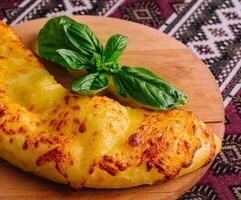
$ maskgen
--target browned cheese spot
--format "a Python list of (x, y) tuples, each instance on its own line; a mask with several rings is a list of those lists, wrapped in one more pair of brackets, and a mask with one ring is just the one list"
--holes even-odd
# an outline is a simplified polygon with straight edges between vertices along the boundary
[(31, 143), (29, 139), (25, 140), (25, 141), (23, 145), (23, 149), (26, 150), (30, 147)]
[(192, 128), (194, 133), (196, 133), (198, 129), (197, 125), (195, 124), (193, 124)]
[(140, 145), (141, 143), (141, 138), (139, 134), (137, 133), (135, 133), (131, 135), (128, 140), (128, 144), (132, 147), (136, 147)]
[(114, 158), (113, 157), (108, 155), (104, 155), (103, 158), (103, 160), (107, 162), (112, 163), (114, 162)]
[(115, 176), (117, 173), (118, 172), (117, 169), (114, 168), (104, 164), (105, 163), (99, 162), (99, 168), (105, 171), (109, 174), (113, 176)]
[(68, 117), (66, 116), (70, 113), (66, 112), (65, 112), (63, 116), (64, 117)]
[(51, 162), (55, 162), (55, 167), (58, 172), (64, 177), (66, 178), (68, 177), (65, 171), (64, 170), (63, 164), (67, 162), (68, 163), (70, 164), (72, 160), (70, 154), (66, 154), (60, 147), (57, 147), (43, 154), (36, 160), (36, 164), (37, 166), (41, 166), (47, 163)]
[(14, 135), (15, 133), (16, 132), (12, 129), (8, 129), (10, 130), (6, 130), (6, 134), (10, 135)]
[(127, 169), (129, 166), (130, 168), (130, 164), (128, 163), (124, 163), (120, 161), (116, 161), (115, 164), (115, 166), (120, 170), (118, 171), (123, 171)]
[(28, 109), (29, 111), (33, 111), (34, 107), (34, 105), (31, 105)]
[(94, 172), (97, 164), (95, 160), (94, 160), (92, 164), (91, 164), (89, 169), (89, 173), (91, 176)]
[(21, 126), (20, 125), (18, 132), (21, 133), (26, 133), (27, 131), (25, 127)]
[(56, 119), (52, 119), (50, 122), (50, 125), (54, 125), (57, 120)]
[(0, 108), (0, 117), (3, 117), (6, 113), (6, 109), (4, 108)]
[(182, 166), (183, 168), (187, 168), (192, 165), (193, 161), (191, 159), (190, 161), (182, 163)]
[(26, 139), (23, 145), (23, 149), (26, 150), (30, 148), (31, 147), (37, 148), (41, 145), (43, 144), (48, 145), (52, 145), (59, 144), (64, 145), (68, 143), (68, 139), (66, 138), (64, 138), (58, 135), (48, 135), (42, 136), (44, 135), (38, 135), (38, 136), (31, 138), (31, 141), (29, 137), (26, 137)]
[(79, 105), (75, 105), (72, 107), (73, 111), (77, 111), (80, 110), (80, 106)]
[(191, 147), (190, 143), (188, 141), (184, 140), (184, 145), (187, 150), (189, 150)]
[(49, 162), (53, 161), (57, 163), (66, 158), (66, 156), (64, 152), (58, 147), (55, 148), (51, 150), (50, 150), (42, 155), (36, 160), (36, 164), (37, 166), (41, 166)]
[(151, 170), (154, 166), (154, 165), (151, 161), (147, 161), (146, 166), (146, 168), (147, 172), (151, 171)]
[(211, 136), (210, 135), (209, 131), (205, 129), (204, 132), (205, 136), (207, 137)]
[(73, 121), (74, 123), (79, 124), (81, 123), (79, 118), (75, 117), (74, 116)]
[(67, 104), (68, 105), (70, 101), (70, 98), (72, 98), (68, 95), (67, 94), (64, 98), (65, 104)]
[(86, 126), (84, 122), (82, 122), (79, 127), (79, 131), (80, 133), (84, 133), (86, 130)]

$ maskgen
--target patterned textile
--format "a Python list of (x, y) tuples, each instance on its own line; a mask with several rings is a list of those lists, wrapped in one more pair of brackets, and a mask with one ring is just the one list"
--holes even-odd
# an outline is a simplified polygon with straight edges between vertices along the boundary
[(191, 48), (193, 52), (207, 64), (215, 77), (222, 93), (224, 101), (225, 109), (226, 128), (222, 151), (218, 156), (210, 169), (198, 184), (179, 199), (205, 200), (210, 199), (214, 200), (219, 199), (229, 200), (236, 199), (241, 199), (241, 0), (14, 0), (0, 0), (0, 18), (11, 25), (33, 19), (48, 16), (83, 14), (111, 16), (133, 21), (153, 27), (173, 36)]

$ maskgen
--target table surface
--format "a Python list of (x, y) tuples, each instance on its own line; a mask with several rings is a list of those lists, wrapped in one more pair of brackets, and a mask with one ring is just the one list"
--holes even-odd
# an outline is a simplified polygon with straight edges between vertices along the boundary
[(239, 0), (214, 1), (202, 0), (191, 0), (187, 1), (181, 0), (154, 0), (150, 1), (144, 0), (110, 0), (100, 1), (78, 0), (80, 1), (63, 0), (57, 1), (51, 0), (47, 2), (42, 0), (19, 0), (15, 1), (0, 1), (0, 18), (12, 25), (25, 21), (41, 17), (61, 15), (87, 14), (111, 16), (141, 23), (163, 31), (176, 38), (191, 48), (193, 52), (207, 64), (215, 77), (223, 96), (225, 109), (225, 133), (222, 151), (217, 158), (210, 169), (201, 181), (180, 199), (192, 199), (196, 198), (207, 199), (240, 199), (241, 172), (240, 167), (240, 157), (241, 109), (241, 86), (240, 82), (241, 72), (241, 57), (240, 53), (241, 45), (240, 39), (241, 31), (241, 4)]

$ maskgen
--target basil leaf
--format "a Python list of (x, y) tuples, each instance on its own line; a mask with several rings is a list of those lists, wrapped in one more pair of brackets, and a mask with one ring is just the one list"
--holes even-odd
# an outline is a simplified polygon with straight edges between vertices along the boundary
[(89, 27), (83, 24), (77, 23), (69, 23), (71, 24), (67, 24), (64, 26), (64, 30), (71, 44), (72, 45), (82, 54), (88, 56), (86, 57), (92, 58), (93, 54), (93, 53), (97, 53), (101, 55), (103, 52), (103, 47), (100, 41), (99, 40), (90, 29)]
[(119, 93), (123, 95), (123, 88), (128, 95), (137, 101), (142, 104), (162, 110), (166, 110), (170, 109), (175, 108), (186, 103), (188, 98), (185, 94), (173, 86), (166, 82), (162, 80), (156, 75), (150, 71), (146, 69), (142, 68), (133, 68), (124, 66), (118, 73), (114, 75), (114, 79), (118, 80), (118, 84), (116, 88)]
[(92, 95), (97, 93), (107, 88), (109, 83), (108, 75), (104, 74), (97, 73), (93, 73), (86, 76), (80, 78), (75, 81), (72, 85), (72, 91), (82, 95)]
[(67, 66), (68, 65), (63, 58), (56, 50), (61, 49), (70, 49), (74, 50), (74, 47), (71, 47), (68, 39), (64, 31), (64, 26), (65, 24), (69, 24), (76, 23), (75, 21), (68, 17), (62, 16), (63, 17), (58, 17), (50, 19), (44, 26), (40, 31), (38, 35), (38, 47), (39, 55), (44, 58), (51, 61), (59, 64), (63, 66)]
[(124, 97), (128, 96), (128, 94), (121, 82), (118, 75), (114, 75), (112, 78), (112, 81), (114, 86), (119, 94)]
[(72, 70), (81, 70), (90, 68), (91, 64), (89, 60), (84, 56), (72, 50), (64, 49), (59, 49), (57, 50), (56, 50), (65, 61), (65, 67), (66, 67)]
[[(87, 26), (76, 22), (69, 17), (61, 16), (63, 17), (58, 17), (50, 19), (40, 31), (38, 37), (39, 55), (44, 58), (51, 61), (59, 64), (63, 66), (71, 69), (76, 68), (73, 70), (78, 70), (76, 64), (80, 62), (83, 63), (83, 59), (89, 60), (89, 63), (92, 63), (93, 53), (103, 53), (103, 47), (99, 40)], [(65, 58), (62, 51), (62, 54), (57, 51), (60, 49), (64, 49), (73, 51), (79, 54), (80, 56), (75, 56), (71, 59), (69, 54), (68, 59), (65, 52)], [(90, 64), (89, 67), (95, 68), (94, 66)], [(81, 56), (81, 61), (80, 61), (79, 57)], [(78, 58), (78, 60), (73, 60)], [(74, 64), (74, 66), (70, 65)]]
[(128, 38), (126, 36), (119, 34), (115, 34), (117, 35), (113, 35), (109, 38), (105, 47), (104, 53), (105, 59), (106, 62), (117, 61), (119, 61), (120, 58), (127, 46), (127, 44)]

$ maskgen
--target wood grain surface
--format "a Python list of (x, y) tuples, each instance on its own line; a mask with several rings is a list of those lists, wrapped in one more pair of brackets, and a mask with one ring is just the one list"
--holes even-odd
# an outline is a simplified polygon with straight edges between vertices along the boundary
[[(224, 132), (224, 116), (223, 101), (215, 80), (206, 66), (185, 46), (176, 40), (158, 31), (148, 27), (131, 22), (124, 21), (119, 19), (89, 16), (75, 16), (74, 19), (90, 26), (104, 44), (111, 34), (120, 33), (127, 35), (129, 39), (128, 47), (121, 61), (122, 64), (133, 66), (139, 66), (148, 68), (155, 72), (164, 79), (172, 83), (184, 91), (189, 95), (190, 99), (188, 103), (184, 108), (193, 111), (200, 119), (204, 121), (210, 126), (214, 133), (222, 139)], [(27, 173), (23, 172), (0, 159), (0, 195), (1, 199), (13, 200), (18, 199), (22, 200), (47, 199), (71, 199), (92, 200), (96, 199), (103, 200), (109, 199), (126, 200), (138, 199), (139, 200), (146, 200), (175, 199), (184, 193), (199, 181), (209, 166), (204, 167), (196, 171), (168, 182), (151, 186), (144, 186), (127, 189), (113, 190), (103, 190), (85, 189), (77, 191), (72, 189), (67, 186), (56, 184)], [(13, 28), (21, 38), (26, 45), (34, 50), (38, 32), (43, 25), (48, 20), (44, 19), (40, 19), (17, 25)], [(53, 74), (55, 75), (57, 80), (61, 78), (61, 74), (53, 70)]]

